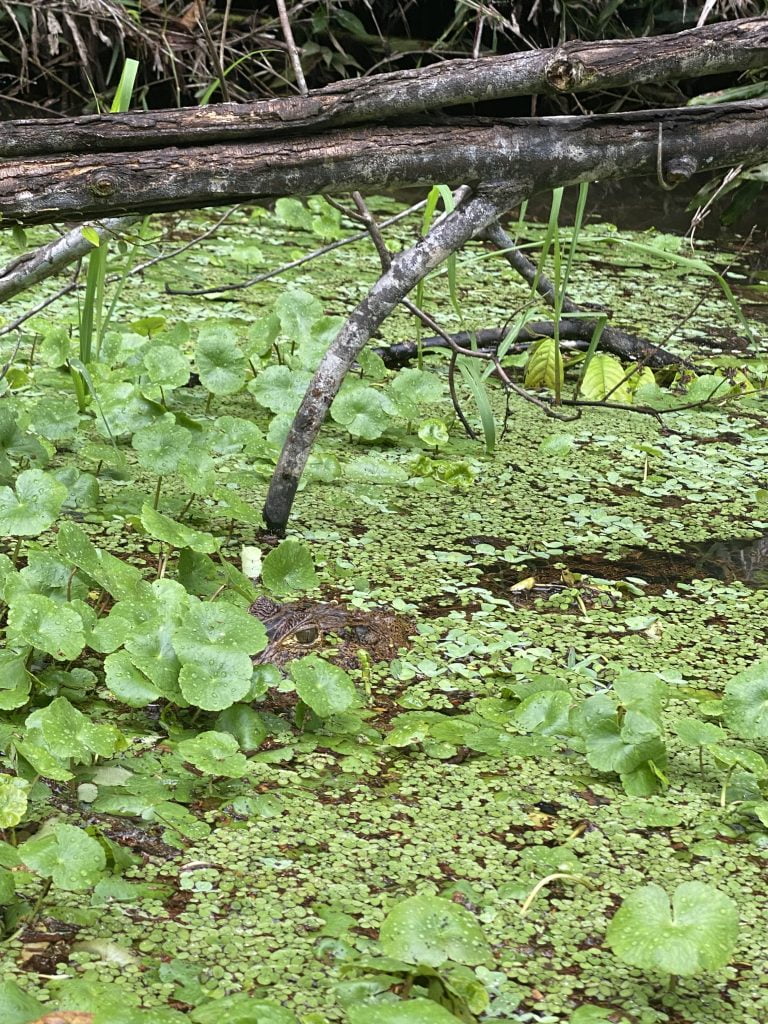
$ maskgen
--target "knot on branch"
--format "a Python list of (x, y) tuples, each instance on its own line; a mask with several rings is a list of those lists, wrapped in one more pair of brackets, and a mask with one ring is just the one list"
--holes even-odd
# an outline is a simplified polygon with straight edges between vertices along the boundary
[(582, 61), (577, 58), (573, 59), (560, 52), (545, 66), (544, 73), (548, 85), (557, 92), (570, 92), (582, 85), (586, 70)]
[(677, 184), (681, 182), (689, 180), (699, 169), (698, 161), (690, 155), (685, 154), (678, 157), (671, 158), (667, 163), (664, 169), (664, 179), (670, 184)]
[(104, 198), (111, 196), (117, 191), (118, 185), (118, 180), (112, 175), (100, 171), (94, 178), (89, 187), (91, 192), (97, 197)]

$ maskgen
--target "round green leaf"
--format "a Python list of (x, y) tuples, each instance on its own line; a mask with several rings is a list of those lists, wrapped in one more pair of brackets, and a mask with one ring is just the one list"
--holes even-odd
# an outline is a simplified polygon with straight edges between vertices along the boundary
[(293, 369), (283, 365), (272, 365), (265, 368), (248, 386), (248, 390), (259, 404), (273, 412), (292, 415), (298, 407), (305, 393), (312, 376), (308, 371)]
[(200, 329), (196, 345), (195, 358), (201, 384), (210, 392), (217, 395), (229, 395), (240, 391), (244, 384), (246, 361), (244, 354), (236, 342), (236, 337), (232, 329), (217, 325), (206, 326)]
[(59, 823), (51, 831), (27, 840), (19, 849), (21, 860), (28, 868), (45, 878), (50, 878), (55, 886), (70, 891), (82, 891), (90, 889), (96, 884), (105, 868), (106, 858), (101, 844), (81, 829), (65, 823)]
[(335, 422), (343, 424), (353, 436), (371, 440), (379, 438), (391, 423), (393, 417), (397, 415), (397, 409), (390, 399), (382, 392), (373, 388), (356, 386), (344, 391), (334, 400), (331, 409), (331, 415)]
[(449, 433), (444, 421), (437, 419), (428, 419), (421, 423), (418, 429), (418, 436), (427, 446), (438, 448), (443, 446), (449, 442)]
[(350, 1006), (347, 1011), (348, 1024), (457, 1024), (458, 1019), (446, 1009), (432, 1000), (419, 998), (390, 1004), (379, 1004), (366, 1003), (356, 1006)]
[(178, 753), (199, 770), (208, 775), (238, 778), (244, 775), (248, 769), (248, 761), (240, 751), (237, 739), (228, 732), (208, 731), (199, 734), (192, 739), (181, 741), (177, 747)]
[(76, 432), (80, 422), (80, 415), (74, 398), (64, 397), (49, 397), (38, 401), (34, 406), (31, 412), (31, 416), (34, 426), (35, 432), (49, 440), (54, 441), (72, 437)]
[(166, 388), (173, 388), (182, 387), (188, 382), (190, 374), (190, 367), (186, 356), (174, 346), (168, 345), (155, 345), (144, 354), (144, 364), (151, 383)]
[(318, 582), (309, 548), (299, 540), (289, 538), (284, 540), (265, 557), (262, 568), (262, 580), (265, 586), (274, 593), (281, 595), (289, 593), (309, 590), (317, 586)]
[(71, 660), (79, 656), (85, 645), (83, 622), (79, 614), (70, 606), (55, 602), (51, 598), (37, 594), (21, 594), (11, 605), (8, 616), (8, 629), (9, 637), (44, 651), (58, 660)]
[(15, 536), (36, 536), (52, 525), (67, 497), (67, 488), (51, 475), (41, 470), (29, 469), (19, 474), (16, 480), (15, 492), (8, 487), (0, 487), (0, 534)]
[(768, 739), (768, 659), (763, 659), (739, 673), (726, 684), (722, 706), (725, 722), (740, 737), (748, 739)]
[(250, 655), (258, 653), (266, 647), (267, 635), (263, 624), (259, 619), (242, 608), (222, 602), (205, 602), (195, 601), (188, 610), (181, 625), (173, 634), (173, 645), (182, 660), (186, 660), (190, 651), (196, 652), (208, 648), (241, 652)]
[(356, 689), (353, 682), (344, 670), (313, 654), (290, 662), (290, 672), (295, 684), (296, 691), (301, 699), (320, 717), (326, 717), (346, 711), (358, 701)]
[(415, 895), (397, 904), (387, 916), (381, 927), (379, 940), (383, 953), (411, 964), (438, 968), (449, 960), (472, 966), (488, 961), (490, 950), (482, 931), (474, 916), (465, 908), (444, 898), (430, 895)]
[(210, 650), (184, 663), (179, 673), (179, 685), (184, 698), (190, 705), (211, 711), (220, 711), (244, 699), (249, 692), (252, 672), (252, 665), (249, 656), (240, 652), (218, 652)]
[(175, 417), (169, 413), (151, 424), (135, 432), (132, 438), (132, 446), (137, 453), (139, 463), (143, 468), (159, 475), (172, 474), (178, 470), (180, 460), (191, 444), (191, 432), (176, 423)]
[(321, 301), (302, 288), (290, 287), (282, 292), (275, 303), (275, 311), (280, 320), (282, 331), (284, 335), (300, 343), (306, 339), (314, 323), (323, 316), (323, 309)]
[(411, 420), (417, 418), (421, 407), (428, 404), (434, 404), (442, 399), (444, 387), (443, 383), (435, 373), (413, 368), (405, 368), (398, 372), (389, 389), (389, 394), (396, 404), (399, 412), (405, 418)]
[(737, 908), (731, 899), (710, 885), (699, 882), (686, 882), (679, 885), (673, 895), (671, 909), (669, 897), (660, 886), (653, 884), (638, 888), (627, 897), (609, 924), (606, 939), (612, 950), (621, 960), (645, 970), (654, 970), (673, 975), (692, 975), (714, 971), (728, 963), (734, 951), (739, 925)]
[(675, 731), (684, 745), (694, 747), (705, 746), (715, 743), (719, 743), (727, 739), (726, 731), (712, 723), (706, 722), (696, 718), (686, 717), (677, 721), (675, 725)]
[(27, 809), (30, 784), (23, 779), (3, 773), (0, 776), (0, 828), (13, 828), (23, 820)]

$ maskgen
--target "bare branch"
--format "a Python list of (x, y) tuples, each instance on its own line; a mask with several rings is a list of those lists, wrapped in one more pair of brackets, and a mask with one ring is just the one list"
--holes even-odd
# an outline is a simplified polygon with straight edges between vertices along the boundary
[(32, 154), (133, 150), (162, 146), (248, 140), (303, 130), (315, 133), (324, 129), (375, 121), (401, 123), (406, 116), (449, 107), (525, 95), (593, 91), (764, 67), (768, 58), (768, 16), (726, 22), (676, 34), (615, 41), (569, 42), (558, 48), (517, 52), (503, 56), (448, 61), (421, 68), (338, 82), (303, 97), (291, 97), (238, 105), (223, 104), (197, 108), (69, 118), (52, 122), (30, 119), (4, 123), (0, 156), (15, 157)]
[(521, 191), (502, 183), (495, 183), (484, 187), (433, 227), (426, 237), (411, 248), (395, 256), (388, 271), (382, 275), (351, 314), (323, 357), (292, 423), (271, 482), (264, 510), (264, 517), (268, 527), (276, 532), (283, 532), (288, 520), (298, 484), (318, 432), (348, 370), (373, 333), (401, 300), (432, 270), (476, 234), (521, 200)]
[(656, 172), (659, 121), (666, 123), (665, 170), (685, 164), (691, 173), (741, 162), (760, 162), (768, 152), (768, 99), (705, 107), (678, 108), (581, 117), (476, 119), (443, 125), (393, 127), (375, 126), (237, 145), (85, 155), (5, 161), (0, 166), (0, 217), (25, 223), (50, 222), (64, 218), (90, 219), (117, 212), (142, 212), (221, 205), (282, 195), (335, 193), (403, 185), (430, 185), (436, 181), (452, 184), (513, 180), (525, 185), (527, 194), (585, 180), (613, 179)]

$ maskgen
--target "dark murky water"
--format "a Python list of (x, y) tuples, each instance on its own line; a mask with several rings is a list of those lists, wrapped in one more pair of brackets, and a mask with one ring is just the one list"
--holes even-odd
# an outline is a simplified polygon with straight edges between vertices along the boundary
[(768, 589), (768, 533), (755, 538), (723, 540), (689, 544), (680, 552), (637, 548), (628, 550), (619, 559), (611, 560), (600, 554), (565, 557), (556, 561), (536, 560), (521, 566), (500, 562), (486, 569), (479, 584), (499, 595), (509, 596), (510, 588), (520, 580), (533, 575), (539, 587), (562, 583), (563, 569), (555, 566), (565, 564), (567, 571), (598, 579), (614, 581), (636, 579), (646, 582), (648, 593), (659, 593), (680, 583), (687, 583), (697, 579), (711, 578), (727, 583), (740, 582), (753, 589)]

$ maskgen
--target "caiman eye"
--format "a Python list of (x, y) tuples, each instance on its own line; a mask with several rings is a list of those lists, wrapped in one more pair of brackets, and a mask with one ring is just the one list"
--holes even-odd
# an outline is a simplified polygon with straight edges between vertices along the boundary
[(303, 644), (311, 644), (318, 638), (319, 632), (318, 628), (315, 626), (307, 626), (294, 631), (294, 636), (297, 642)]

